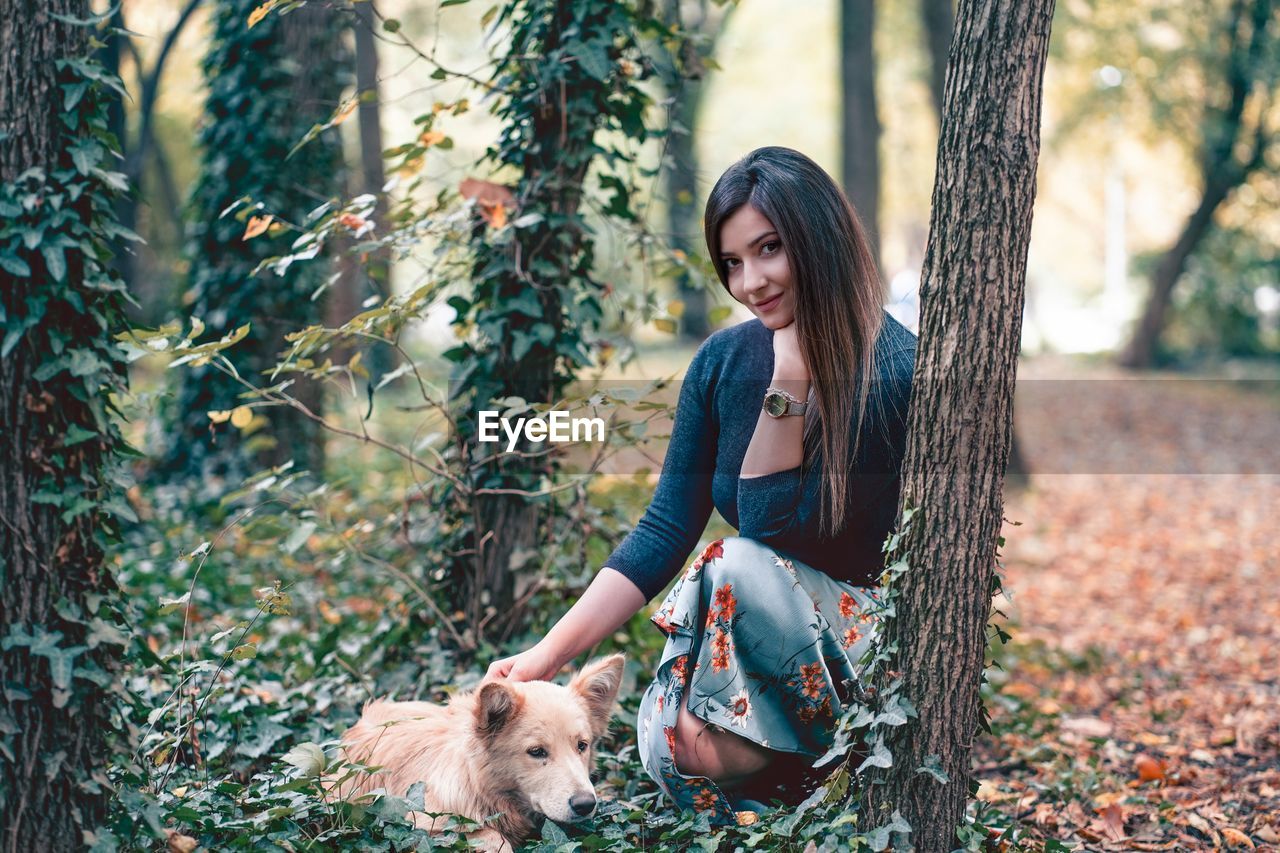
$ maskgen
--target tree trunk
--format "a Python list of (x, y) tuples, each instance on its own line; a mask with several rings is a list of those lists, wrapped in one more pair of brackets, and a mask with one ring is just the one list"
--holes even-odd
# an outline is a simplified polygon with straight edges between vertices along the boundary
[[(354, 170), (353, 193), (381, 196), (386, 180), (383, 156), (384, 147), (380, 113), (379, 69), (375, 29), (378, 25), (373, 2), (355, 4), (353, 30), (355, 51), (356, 89), (359, 99), (357, 116), (360, 148), (360, 169)], [(331, 291), (326, 310), (329, 326), (343, 325), (361, 311), (366, 300), (375, 294), (390, 295), (391, 253), (387, 247), (380, 247), (363, 259), (354, 258), (345, 248), (339, 259), (340, 276)], [(394, 365), (393, 353), (383, 346), (368, 346), (365, 362), (370, 371), (370, 381), (374, 383)], [(345, 363), (360, 346), (354, 343), (351, 347), (334, 348), (331, 355), (336, 363)], [(373, 216), (380, 230), (385, 224), (386, 203), (381, 199)]]
[[(714, 54), (716, 44), (734, 6), (719, 8), (713, 17), (708, 0), (697, 2), (697, 19), (690, 20), (680, 0), (667, 0), (665, 14), (668, 21), (677, 23), (686, 36), (678, 44), (678, 56), (672, 51), (666, 54), (668, 61), (664, 77), (668, 82), (668, 94), (673, 100), (667, 149), (668, 164), (665, 175), (670, 246), (689, 257), (697, 253), (702, 244), (701, 217), (697, 206), (700, 197), (698, 186), (699, 163), (696, 142), (696, 124), (705, 90), (706, 58)], [(676, 279), (678, 296), (685, 305), (680, 325), (680, 336), (691, 342), (701, 342), (711, 332), (706, 289), (684, 271)]]
[[(1235, 188), (1244, 183), (1252, 172), (1264, 164), (1270, 138), (1266, 106), (1273, 84), (1268, 56), (1272, 49), (1275, 7), (1274, 0), (1239, 1), (1232, 4), (1231, 18), (1226, 27), (1226, 40), (1229, 46), (1223, 65), (1228, 97), (1222, 109), (1206, 108), (1206, 114), (1201, 172), (1204, 194), (1172, 247), (1162, 257), (1153, 274), (1148, 300), (1131, 339), (1120, 358), (1121, 366), (1137, 369), (1152, 367), (1173, 289), (1185, 269), (1186, 263), (1211, 226), (1214, 213)], [(1252, 133), (1248, 132), (1247, 103), (1256, 88), (1262, 90), (1262, 108), (1254, 110)], [(1253, 148), (1244, 160), (1238, 159), (1237, 148)]]
[(841, 0), (842, 144), (842, 170), (844, 187), (871, 241), (877, 267), (881, 270), (879, 214), (879, 163), (878, 145), (881, 132), (875, 91), (874, 22), (875, 0)]
[[(674, 93), (673, 118), (684, 130), (673, 129), (668, 143), (668, 152), (671, 162), (666, 172), (668, 211), (668, 225), (671, 247), (690, 257), (696, 254), (701, 241), (700, 217), (696, 206), (698, 198), (697, 176), (699, 169), (696, 146), (695, 127), (704, 85), (697, 79), (686, 79), (680, 90)], [(681, 335), (688, 340), (700, 342), (710, 333), (706, 290), (683, 271), (677, 278), (677, 290), (684, 307), (680, 325)]]
[[(332, 269), (324, 257), (297, 262), (283, 272), (252, 272), (263, 259), (288, 253), (297, 233), (288, 229), (245, 239), (246, 221), (222, 212), (246, 196), (263, 206), (261, 214), (301, 225), (311, 210), (342, 193), (345, 187), (340, 139), (336, 129), (327, 130), (289, 155), (309, 129), (330, 119), (350, 78), (350, 58), (346, 48), (344, 18), (333, 9), (313, 3), (284, 15), (273, 11), (250, 29), (246, 20), (259, 4), (254, 0), (219, 0), (213, 7), (213, 31), (203, 69), (210, 85), (199, 139), (203, 147), (200, 174), (193, 192), (187, 253), (191, 259), (186, 305), (206, 324), (206, 337), (215, 339), (248, 322), (251, 332), (227, 353), (241, 377), (258, 386), (272, 384), (265, 372), (274, 368), (286, 334), (323, 319), (323, 301), (312, 298), (327, 282)], [(314, 472), (324, 470), (324, 433), (312, 420), (288, 406), (259, 407), (250, 430), (242, 431), (227, 423), (211, 424), (206, 412), (232, 409), (244, 403), (245, 385), (209, 366), (182, 368), (178, 395), (168, 406), (163, 472), (173, 477), (204, 479), (206, 488), (237, 487), (241, 478), (261, 468), (291, 461)], [(298, 379), (286, 392), (320, 415), (323, 399), (318, 383), (289, 373), (274, 380)]]
[[(896, 615), (885, 622), (884, 647), (892, 651), (891, 664), (876, 686), (885, 697), (899, 677), (901, 694), (918, 710), (918, 717), (884, 735), (893, 759), (891, 768), (875, 771), (864, 790), (870, 825), (884, 824), (896, 809), (912, 824), (911, 843), (922, 852), (954, 850), (969, 791), (970, 749), (979, 725), (980, 694), (996, 549), (1002, 521), (1002, 480), (1010, 445), (1013, 399), (1039, 145), (1042, 82), (1053, 9), (1053, 0), (963, 1), (959, 10), (953, 63), (948, 68), (929, 240), (922, 279), (922, 318), (903, 472), (902, 505), (918, 510), (901, 546), (910, 566), (896, 583)], [(936, 765), (949, 779), (944, 784), (918, 768)]]
[(936, 113), (940, 120), (943, 110), (944, 86), (954, 23), (953, 0), (921, 0), (921, 14), (924, 27), (929, 58), (930, 90)]
[[(943, 113), (944, 84), (954, 26), (954, 18), (952, 0), (921, 0), (921, 10), (930, 64), (930, 87), (937, 120), (940, 127)], [(1005, 485), (1016, 490), (1023, 490), (1028, 486), (1030, 471), (1018, 440), (1015, 421), (1012, 434), (1008, 465), (1005, 474)]]
[[(10, 0), (0, 21), (0, 319), (4, 327), (0, 356), (0, 640), (0, 850), (80, 850), (105, 817), (111, 791), (105, 775), (114, 737), (112, 687), (119, 651), (105, 635), (120, 636), (113, 615), (116, 589), (102, 550), (119, 532), (104, 503), (111, 496), (107, 468), (121, 444), (107, 394), (125, 392), (123, 366), (110, 335), (122, 329), (115, 281), (100, 265), (98, 252), (108, 252), (101, 225), (111, 218), (114, 199), (90, 170), (75, 167), (72, 151), (108, 168), (112, 156), (94, 140), (109, 127), (100, 87), (90, 85), (70, 107), (64, 93), (84, 82), (80, 69), (56, 66), (66, 58), (90, 62), (88, 28), (57, 21), (55, 15), (84, 20), (92, 12), (87, 0)], [(34, 249), (17, 239), (24, 232), (43, 235)], [(72, 242), (62, 246), (48, 238), (55, 234)]]
[(1207, 188), (1198, 205), (1188, 219), (1174, 245), (1162, 256), (1155, 269), (1151, 281), (1151, 291), (1133, 335), (1120, 360), (1121, 365), (1133, 369), (1149, 369), (1154, 362), (1156, 350), (1173, 290), (1194, 250), (1211, 226), (1213, 214), (1227, 196), (1231, 188), (1224, 182), (1215, 182)]

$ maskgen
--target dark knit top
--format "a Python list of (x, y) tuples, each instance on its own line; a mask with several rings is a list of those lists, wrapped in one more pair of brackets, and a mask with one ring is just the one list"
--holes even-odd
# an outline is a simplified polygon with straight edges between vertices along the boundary
[(648, 600), (659, 594), (686, 563), (706, 527), (713, 505), (740, 536), (756, 539), (831, 576), (858, 586), (874, 586), (884, 565), (880, 548), (895, 522), (917, 337), (886, 313), (874, 351), (875, 379), (870, 386), (856, 464), (849, 478), (845, 527), (833, 538), (819, 537), (821, 461), (818, 457), (803, 474), (800, 467), (742, 480), (739, 475), (773, 371), (773, 332), (755, 318), (709, 335), (694, 355), (681, 388), (670, 442), (654, 497), (636, 528), (627, 535), (605, 563), (634, 582)]

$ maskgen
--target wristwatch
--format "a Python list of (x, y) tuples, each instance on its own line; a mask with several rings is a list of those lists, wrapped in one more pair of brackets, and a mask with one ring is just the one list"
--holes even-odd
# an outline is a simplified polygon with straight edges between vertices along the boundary
[(787, 391), (773, 387), (769, 387), (764, 396), (762, 408), (764, 413), (774, 418), (780, 418), (786, 416), (804, 415), (808, 406), (808, 402), (802, 402)]

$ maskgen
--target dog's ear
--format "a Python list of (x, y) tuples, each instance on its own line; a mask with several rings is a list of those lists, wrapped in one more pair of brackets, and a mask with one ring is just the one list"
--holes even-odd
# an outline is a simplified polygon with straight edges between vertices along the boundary
[(621, 682), (625, 658), (621, 653), (589, 662), (571, 681), (568, 688), (587, 706), (593, 735), (597, 738), (606, 732)]
[(523, 704), (523, 698), (502, 681), (493, 681), (482, 685), (476, 702), (475, 721), (477, 734), (483, 739), (492, 739), (516, 716)]

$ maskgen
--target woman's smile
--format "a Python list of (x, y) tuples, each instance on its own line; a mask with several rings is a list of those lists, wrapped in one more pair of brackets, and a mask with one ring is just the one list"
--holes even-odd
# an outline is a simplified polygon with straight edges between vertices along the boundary
[(783, 293), (778, 293), (773, 297), (764, 302), (758, 303), (753, 306), (759, 311), (763, 313), (766, 313), (777, 307), (780, 304)]

